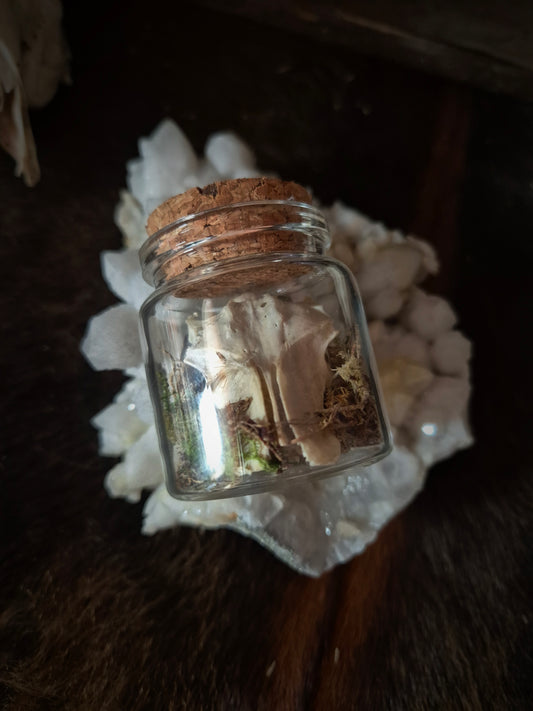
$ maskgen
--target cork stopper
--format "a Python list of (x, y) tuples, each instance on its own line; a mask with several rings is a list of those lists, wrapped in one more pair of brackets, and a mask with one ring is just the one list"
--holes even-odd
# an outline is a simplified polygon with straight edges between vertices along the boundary
[[(148, 235), (152, 235), (159, 230), (182, 217), (219, 207), (223, 207), (237, 203), (267, 200), (291, 200), (311, 204), (312, 200), (310, 194), (301, 186), (294, 182), (262, 177), (227, 180), (215, 182), (202, 188), (195, 187), (183, 193), (170, 198), (157, 207), (149, 216), (146, 227)], [(212, 222), (213, 227), (219, 224), (224, 229), (224, 215)]]
[[(303, 227), (301, 202), (309, 206), (308, 210), (313, 211), (311, 197), (307, 190), (293, 182), (264, 178), (237, 179), (215, 182), (203, 188), (193, 188), (162, 203), (149, 216), (146, 229), (151, 236), (140, 254), (142, 259), (160, 260), (159, 275), (163, 280), (173, 279), (199, 266), (216, 263), (239, 257), (264, 255), (270, 253), (305, 253), (313, 239)], [(297, 274), (302, 268), (287, 264), (255, 269), (254, 284), (267, 283)], [(217, 282), (206, 287), (209, 294), (218, 293), (243, 283), (243, 272), (223, 275), (218, 271), (216, 278)]]

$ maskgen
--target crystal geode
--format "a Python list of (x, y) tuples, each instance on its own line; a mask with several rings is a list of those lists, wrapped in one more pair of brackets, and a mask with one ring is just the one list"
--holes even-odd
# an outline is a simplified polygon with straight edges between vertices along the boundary
[(149, 212), (166, 199), (191, 187), (223, 179), (260, 176), (251, 150), (233, 133), (217, 133), (208, 139), (203, 160), (198, 158), (184, 134), (171, 120), (163, 121), (149, 138), (139, 140), (140, 158), (128, 162), (128, 191), (123, 191), (114, 218), (124, 237), (124, 249), (102, 253), (102, 271), (107, 284), (122, 302), (91, 318), (81, 349), (94, 369), (123, 369), (128, 379), (111, 404), (91, 420), (99, 432), (100, 454), (122, 458), (108, 473), (105, 484), (110, 495), (138, 502), (143, 489), (153, 490), (144, 506), (143, 532), (149, 534), (179, 524), (216, 528), (222, 525), (254, 538), (296, 570), (314, 577), (361, 552), (392, 516), (407, 505), (423, 485), (428, 467), (472, 443), (466, 413), (470, 393), (469, 374), (470, 342), (454, 328), (457, 319), (448, 301), (423, 291), (418, 285), (439, 267), (432, 247), (424, 241), (389, 230), (338, 202), (325, 211), (332, 235), (331, 255), (346, 263), (355, 274), (362, 295), (395, 444), (392, 453), (381, 462), (326, 480), (299, 484), (282, 492), (208, 501), (182, 501), (171, 497), (166, 491), (137, 328), (137, 310), (152, 290), (142, 279), (137, 251), (146, 238), (145, 225)]

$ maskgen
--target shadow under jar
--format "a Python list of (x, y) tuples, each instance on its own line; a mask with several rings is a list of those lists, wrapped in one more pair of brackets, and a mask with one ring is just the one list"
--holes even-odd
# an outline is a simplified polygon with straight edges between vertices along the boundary
[(141, 328), (146, 368), (169, 492), (180, 499), (207, 499), (242, 495), (277, 489), (297, 480), (335, 475), (378, 460), (390, 452), (390, 435), (381, 400), (364, 314), (353, 275), (342, 263), (323, 255), (331, 242), (325, 220), (302, 187), (275, 179), (260, 178), (225, 181), (200, 189), (196, 188), (163, 203), (149, 217), (147, 230), (152, 233), (139, 252), (145, 279), (157, 288), (141, 307)]

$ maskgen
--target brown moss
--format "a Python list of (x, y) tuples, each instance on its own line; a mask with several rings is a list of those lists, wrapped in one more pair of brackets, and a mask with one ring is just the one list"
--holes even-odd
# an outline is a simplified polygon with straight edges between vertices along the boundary
[(358, 343), (354, 341), (351, 345), (343, 344), (336, 338), (326, 351), (326, 357), (333, 374), (332, 380), (326, 389), (324, 399), (324, 409), (319, 415), (321, 429), (331, 432), (339, 439), (343, 453), (355, 447), (367, 446), (379, 443), (382, 436), (376, 404), (371, 391), (369, 379), (364, 362), (361, 357)]

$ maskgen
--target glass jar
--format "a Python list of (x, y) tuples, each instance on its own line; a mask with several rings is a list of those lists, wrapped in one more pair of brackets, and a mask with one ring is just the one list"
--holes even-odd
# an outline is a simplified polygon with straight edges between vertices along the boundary
[(151, 395), (169, 492), (178, 498), (205, 499), (242, 495), (276, 489), (297, 480), (335, 475), (378, 460), (390, 452), (390, 435), (382, 404), (364, 314), (353, 275), (343, 264), (324, 255), (331, 241), (324, 217), (311, 203), (310, 195), (297, 184), (262, 178), (225, 181), (172, 198), (151, 214), (147, 229), (153, 233), (140, 250), (144, 278), (157, 288), (141, 307), (141, 329), (148, 382)]

